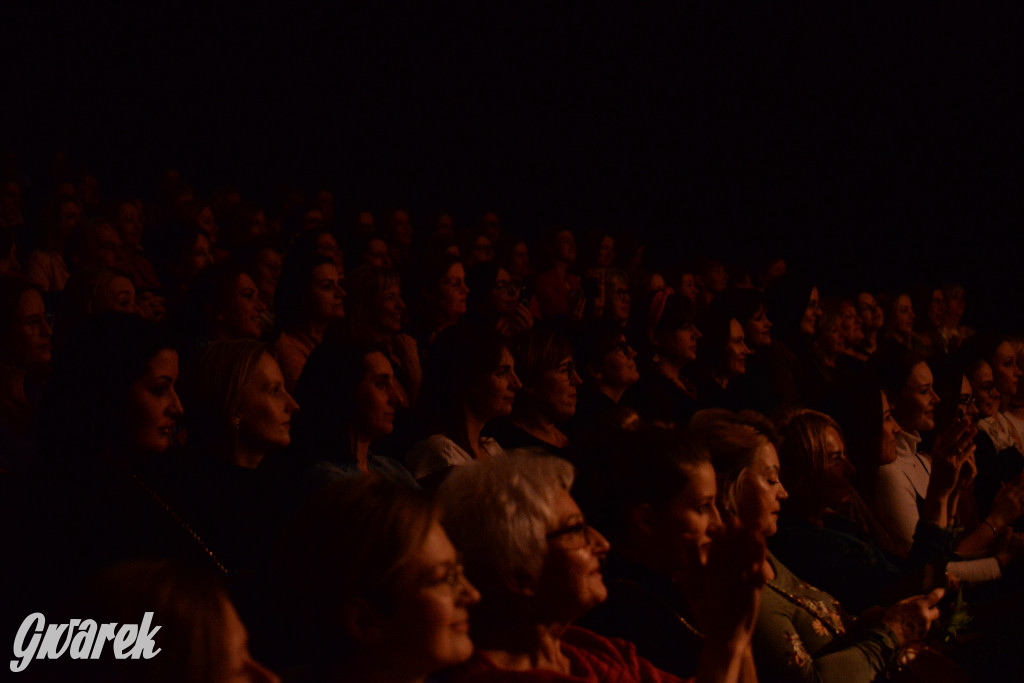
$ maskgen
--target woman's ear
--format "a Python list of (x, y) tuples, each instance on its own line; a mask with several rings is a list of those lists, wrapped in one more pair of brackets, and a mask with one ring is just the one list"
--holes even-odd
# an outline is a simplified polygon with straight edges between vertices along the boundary
[(535, 580), (523, 569), (521, 568), (514, 571), (512, 576), (506, 582), (506, 586), (514, 593), (526, 597), (531, 597), (535, 595), (535, 591), (533, 587)]
[(655, 525), (655, 512), (649, 503), (643, 503), (633, 507), (628, 514), (628, 522), (631, 528), (639, 531), (642, 536), (650, 538), (653, 534), (653, 529)]
[(341, 621), (345, 630), (354, 641), (363, 645), (370, 645), (380, 641), (383, 635), (383, 619), (376, 608), (364, 599), (358, 598), (343, 605), (341, 609)]

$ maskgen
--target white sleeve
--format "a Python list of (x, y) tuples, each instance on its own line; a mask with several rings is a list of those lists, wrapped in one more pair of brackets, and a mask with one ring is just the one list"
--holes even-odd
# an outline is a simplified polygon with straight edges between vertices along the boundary
[(917, 502), (917, 495), (912, 483), (905, 473), (895, 463), (880, 467), (876, 491), (875, 511), (878, 516), (900, 548), (903, 558), (908, 555), (913, 542), (914, 531), (920, 518)]

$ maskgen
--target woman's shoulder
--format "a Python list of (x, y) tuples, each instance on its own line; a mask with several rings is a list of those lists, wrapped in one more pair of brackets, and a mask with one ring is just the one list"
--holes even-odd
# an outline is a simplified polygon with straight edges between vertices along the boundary
[(409, 469), (416, 478), (421, 478), (435, 471), (452, 466), (467, 464), (473, 461), (473, 457), (451, 439), (443, 434), (434, 434), (420, 441), (412, 446), (406, 457)]

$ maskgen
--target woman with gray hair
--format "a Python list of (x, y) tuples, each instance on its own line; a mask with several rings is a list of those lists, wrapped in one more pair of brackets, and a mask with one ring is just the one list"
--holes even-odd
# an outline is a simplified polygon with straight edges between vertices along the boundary
[[(678, 677), (660, 670), (637, 654), (631, 642), (607, 639), (571, 623), (607, 597), (600, 567), (610, 546), (603, 536), (588, 525), (569, 491), (575, 475), (571, 464), (558, 458), (522, 453), (508, 457), (455, 468), (439, 489), (445, 529), (455, 545), (463, 552), (466, 575), (480, 591), (483, 599), (472, 611), (473, 635), (477, 650), (472, 660), (452, 671), (448, 679), (459, 683), (488, 680), (533, 681), (678, 681)], [(697, 681), (735, 681), (752, 631), (759, 594), (763, 545), (749, 535), (728, 535), (710, 559), (708, 594), (717, 603), (697, 671)]]

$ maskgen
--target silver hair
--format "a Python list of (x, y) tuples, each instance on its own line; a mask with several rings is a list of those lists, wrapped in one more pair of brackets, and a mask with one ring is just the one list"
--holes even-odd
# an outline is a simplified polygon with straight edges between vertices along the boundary
[(464, 554), (467, 576), (486, 595), (489, 589), (500, 589), (518, 584), (524, 578), (535, 580), (540, 577), (548, 547), (547, 534), (555, 522), (553, 508), (559, 490), (569, 491), (574, 478), (573, 466), (563, 459), (525, 449), (507, 452), (506, 456), (454, 468), (439, 488), (438, 495), (442, 510), (442, 523), (453, 543)]

